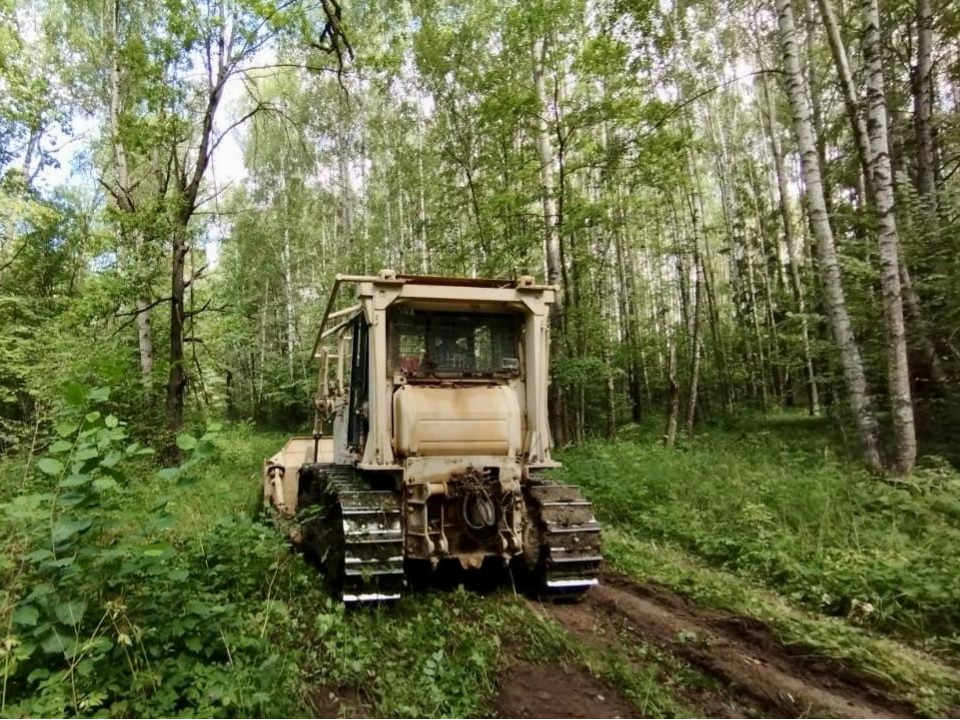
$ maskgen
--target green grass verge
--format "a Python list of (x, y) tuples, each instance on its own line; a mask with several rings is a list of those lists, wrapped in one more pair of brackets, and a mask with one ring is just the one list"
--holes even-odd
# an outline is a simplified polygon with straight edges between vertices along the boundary
[[(16, 512), (0, 514), (3, 650), (3, 715), (165, 714), (173, 716), (310, 715), (331, 691), (357, 704), (362, 714), (393, 716), (482, 716), (491, 713), (498, 679), (511, 651), (532, 661), (577, 665), (619, 689), (644, 716), (697, 716), (687, 691), (708, 681), (665, 652), (624, 642), (610, 650), (587, 645), (506, 592), (484, 597), (461, 591), (413, 594), (391, 609), (345, 610), (331, 601), (316, 570), (294, 553), (276, 529), (253, 520), (262, 458), (280, 448), (287, 436), (237, 426), (218, 435), (216, 454), (179, 479), (158, 476), (155, 458), (134, 456), (122, 462), (126, 478), (115, 490), (111, 531), (83, 548), (98, 555), (89, 567), (119, 567), (118, 574), (71, 579), (72, 600), (55, 587), (48, 614), (54, 627), (77, 637), (71, 645), (25, 649), (45, 627), (23, 605), (41, 606), (50, 591), (23, 560), (37, 535)], [(824, 425), (789, 416), (774, 422), (713, 429), (671, 453), (651, 439), (589, 444), (564, 453), (565, 477), (584, 486), (606, 526), (606, 553), (615, 570), (672, 587), (699, 602), (762, 619), (787, 643), (801, 644), (870, 676), (930, 714), (945, 714), (959, 704), (960, 675), (933, 656), (876, 633), (892, 631), (917, 643), (937, 631), (936, 650), (949, 650), (956, 611), (956, 475), (930, 460), (910, 490), (880, 485), (842, 457)], [(49, 478), (10, 459), (0, 460), (0, 501), (11, 507), (17, 494), (49, 492)], [(70, 612), (85, 607), (83, 621), (71, 626)]]
[(960, 475), (936, 458), (926, 458), (912, 481), (895, 487), (871, 477), (842, 453), (827, 422), (793, 413), (767, 419), (749, 418), (723, 428), (708, 428), (674, 451), (663, 448), (656, 438), (587, 443), (561, 454), (565, 478), (584, 487), (596, 506), (601, 520), (629, 530), (638, 537), (666, 541), (693, 554), (711, 566), (726, 569), (785, 594), (790, 600), (822, 613), (846, 618), (918, 642), (931, 642), (943, 647), (957, 643), (960, 615)]
[(666, 586), (701, 604), (756, 618), (765, 623), (784, 644), (797, 646), (807, 655), (813, 653), (872, 679), (895, 695), (904, 699), (929, 716), (942, 716), (954, 713), (960, 704), (960, 671), (923, 651), (850, 623), (842, 618), (828, 617), (795, 607), (776, 592), (747, 583), (735, 574), (706, 566), (683, 551), (656, 541), (639, 539), (612, 527), (605, 532), (605, 554), (612, 569), (636, 578)]

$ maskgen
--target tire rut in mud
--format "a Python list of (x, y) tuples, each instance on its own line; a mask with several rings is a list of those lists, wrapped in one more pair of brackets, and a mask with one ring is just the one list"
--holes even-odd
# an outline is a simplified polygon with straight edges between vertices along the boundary
[(914, 716), (913, 708), (886, 696), (882, 691), (850, 673), (790, 650), (777, 641), (763, 624), (752, 619), (699, 608), (663, 588), (634, 582), (622, 577), (607, 574), (580, 604), (545, 605), (542, 610), (590, 644), (605, 643), (611, 648), (618, 643), (617, 633), (596, 632), (605, 627), (627, 633), (647, 643), (663, 648), (721, 683), (717, 692), (692, 691), (683, 693), (711, 716), (754, 714), (789, 716), (823, 713), (838, 717), (891, 718)]

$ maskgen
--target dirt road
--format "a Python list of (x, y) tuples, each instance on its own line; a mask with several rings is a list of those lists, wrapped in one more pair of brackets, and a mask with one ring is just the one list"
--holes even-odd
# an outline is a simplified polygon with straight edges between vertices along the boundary
[[(689, 703), (711, 716), (818, 716), (879, 718), (912, 717), (913, 709), (886, 697), (882, 691), (857, 678), (782, 645), (757, 621), (695, 606), (660, 587), (636, 583), (618, 576), (606, 576), (584, 601), (575, 604), (535, 605), (538, 612), (547, 614), (590, 645), (613, 649), (632, 638), (662, 648), (716, 681), (715, 687), (681, 690)], [(501, 714), (528, 717), (554, 717), (560, 708), (549, 706), (559, 683), (547, 680), (544, 687), (537, 688), (528, 671), (524, 677), (526, 705), (509, 704), (499, 707)], [(567, 717), (623, 715), (623, 704), (613, 689), (590, 686), (581, 694), (583, 706), (566, 704)], [(515, 693), (509, 682), (503, 691), (509, 698)], [(546, 701), (538, 705), (535, 698), (547, 695)], [(597, 703), (597, 695), (606, 702)], [(602, 715), (610, 708), (613, 714)]]

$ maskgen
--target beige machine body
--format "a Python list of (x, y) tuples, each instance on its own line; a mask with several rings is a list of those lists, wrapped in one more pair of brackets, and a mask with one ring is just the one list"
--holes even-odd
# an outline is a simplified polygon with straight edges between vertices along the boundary
[[(389, 559), (458, 560), (463, 568), (477, 568), (488, 558), (512, 559), (540, 549), (531, 539), (531, 505), (537, 503), (527, 487), (535, 471), (559, 466), (552, 459), (548, 414), (549, 314), (556, 290), (529, 277), (504, 281), (405, 276), (386, 269), (375, 276), (337, 276), (313, 349), (319, 368), (314, 436), (295, 438), (264, 464), (264, 497), (284, 515), (293, 516), (304, 503), (326, 503), (342, 516), (342, 529), (327, 530), (321, 542), (346, 544), (343, 574), (350, 576), (350, 566), (376, 562), (364, 557), (364, 544), (395, 543)], [(566, 492), (538, 491), (548, 505), (590, 506)], [(384, 592), (344, 592), (344, 599), (384, 599)], [(584, 532), (599, 541), (599, 531), (589, 510)], [(596, 579), (573, 578), (569, 587), (595, 585)], [(354, 286), (353, 298), (341, 299), (343, 285)]]

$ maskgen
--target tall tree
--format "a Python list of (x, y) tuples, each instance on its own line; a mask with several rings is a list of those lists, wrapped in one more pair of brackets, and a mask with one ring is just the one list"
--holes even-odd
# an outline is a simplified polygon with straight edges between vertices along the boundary
[(888, 123), (880, 42), (880, 16), (877, 0), (862, 0), (862, 12), (864, 28), (863, 49), (865, 60), (868, 116), (867, 125), (871, 154), (871, 169), (878, 225), (880, 276), (884, 307), (888, 384), (896, 449), (890, 468), (896, 475), (906, 475), (913, 469), (917, 452), (903, 307), (900, 266), (900, 242), (896, 223), (893, 175), (887, 130)]
[(794, 135), (800, 154), (808, 218), (818, 246), (818, 263), (824, 290), (831, 329), (839, 350), (848, 402), (856, 424), (865, 462), (870, 469), (879, 472), (883, 468), (878, 446), (877, 424), (859, 346), (854, 335), (841, 275), (833, 232), (825, 204), (819, 162), (806, 90), (800, 66), (792, 0), (776, 0), (780, 35), (780, 42), (787, 94), (792, 114)]
[(911, 88), (914, 102), (914, 123), (917, 143), (916, 162), (917, 188), (925, 205), (926, 232), (930, 239), (936, 239), (938, 232), (938, 221), (939, 209), (937, 179), (938, 160), (936, 154), (934, 124), (932, 115), (935, 102), (935, 80), (933, 70), (933, 32), (934, 20), (931, 0), (916, 0), (917, 47), (917, 60), (912, 72)]
[(764, 72), (761, 82), (763, 100), (766, 107), (766, 129), (776, 178), (778, 206), (784, 233), (789, 271), (790, 285), (800, 322), (804, 370), (806, 377), (809, 415), (816, 416), (820, 413), (819, 393), (810, 342), (807, 312), (801, 273), (801, 263), (793, 223), (788, 186), (782, 153), (776, 132), (776, 111), (770, 87), (768, 75)]
[(110, 74), (110, 128), (113, 156), (114, 177), (109, 188), (121, 214), (118, 231), (122, 239), (126, 239), (124, 251), (130, 255), (136, 289), (136, 303), (135, 312), (142, 382), (149, 393), (151, 387), (154, 359), (150, 317), (151, 301), (149, 284), (143, 276), (144, 253), (146, 242), (142, 219), (138, 215), (134, 197), (135, 185), (130, 172), (125, 136), (129, 134), (121, 119), (125, 97), (122, 86), (122, 45), (120, 30), (123, 12), (121, 0), (114, 0), (111, 15), (110, 43), (111, 49)]

